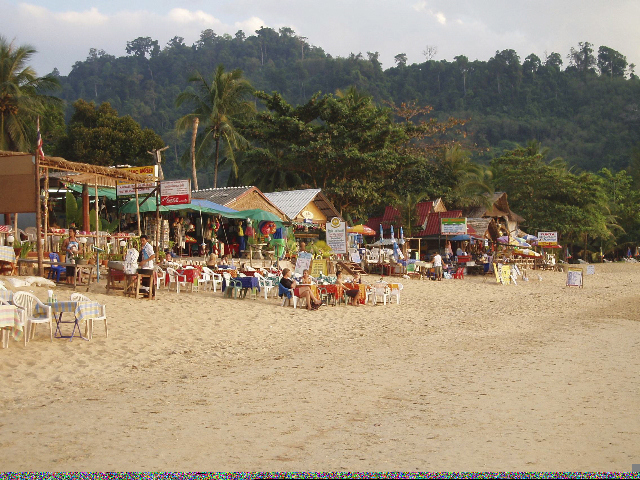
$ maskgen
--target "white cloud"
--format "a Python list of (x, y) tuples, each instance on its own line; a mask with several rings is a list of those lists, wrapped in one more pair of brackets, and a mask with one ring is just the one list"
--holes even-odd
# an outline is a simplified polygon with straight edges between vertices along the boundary
[(94, 7), (89, 10), (81, 12), (68, 11), (68, 12), (57, 13), (53, 15), (55, 19), (68, 24), (75, 24), (85, 26), (90, 25), (92, 26), (105, 24), (109, 19), (109, 17), (100, 13), (97, 8)]
[(437, 20), (440, 24), (445, 25), (447, 20), (446, 19), (445, 15), (441, 12), (437, 12), (434, 16), (435, 16)]
[(199, 24), (212, 26), (221, 24), (220, 20), (216, 19), (213, 15), (208, 14), (200, 10), (193, 12), (183, 8), (173, 8), (168, 15), (168, 19), (180, 24), (198, 23)]
[(412, 4), (412, 8), (416, 11), (420, 12), (425, 10), (427, 6), (427, 2), (423, 0), (423, 1), (420, 2), (413, 5)]

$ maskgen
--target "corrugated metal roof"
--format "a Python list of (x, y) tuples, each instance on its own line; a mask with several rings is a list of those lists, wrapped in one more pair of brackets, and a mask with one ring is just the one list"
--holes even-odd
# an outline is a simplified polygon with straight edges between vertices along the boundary
[(192, 198), (191, 204), (196, 205), (217, 210), (222, 212), (233, 213), (237, 212), (237, 210), (232, 209), (220, 204), (213, 202), (209, 200), (199, 199)]
[(286, 214), (289, 219), (295, 219), (306, 206), (315, 199), (315, 198), (321, 191), (321, 189), (305, 189), (303, 190), (298, 190), (264, 193), (267, 198), (282, 211)]
[(226, 206), (227, 205), (234, 200), (256, 187), (250, 186), (240, 186), (238, 187), (232, 187), (214, 188), (198, 190), (192, 192), (192, 198), (197, 199), (202, 199), (211, 201), (220, 205)]

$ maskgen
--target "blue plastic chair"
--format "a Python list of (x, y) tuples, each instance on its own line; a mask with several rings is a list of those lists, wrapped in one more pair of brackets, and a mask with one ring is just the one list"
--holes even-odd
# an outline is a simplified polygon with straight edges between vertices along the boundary
[[(51, 265), (48, 275), (48, 279), (53, 279), (55, 275), (55, 282), (60, 282), (60, 273), (66, 273), (66, 267), (58, 265)], [(58, 253), (52, 252), (49, 255), (49, 260), (52, 262), (60, 262), (60, 259)]]

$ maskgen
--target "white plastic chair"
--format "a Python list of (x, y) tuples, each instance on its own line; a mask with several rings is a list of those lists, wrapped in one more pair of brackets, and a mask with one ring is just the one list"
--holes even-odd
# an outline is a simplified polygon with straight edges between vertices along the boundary
[(166, 274), (164, 270), (158, 265), (154, 266), (154, 270), (156, 274), (156, 292), (157, 292), (162, 284), (165, 280)]
[(172, 283), (176, 283), (176, 292), (179, 293), (180, 291), (180, 284), (186, 288), (186, 275), (178, 273), (174, 268), (168, 267), (167, 272), (169, 276), (169, 284), (167, 285), (167, 289), (170, 289)]
[(400, 293), (403, 289), (403, 285), (399, 283), (397, 288), (391, 288), (390, 286), (389, 297), (391, 301), (391, 297), (395, 297), (396, 299), (396, 303), (399, 304), (400, 302)]
[[(104, 320), (105, 330), (105, 334), (108, 339), (108, 329), (106, 311), (106, 306), (101, 304), (100, 313), (98, 316), (86, 318), (85, 329), (85, 337), (90, 340), (92, 339), (93, 327), (93, 320)], [(71, 301), (76, 302), (91, 302), (91, 300), (83, 294), (75, 292), (71, 294)]]
[(372, 285), (373, 291), (371, 298), (373, 299), (373, 303), (375, 306), (380, 298), (385, 306), (388, 300), (390, 303), (390, 290), (388, 284), (384, 283), (377, 283)]
[[(34, 294), (22, 291), (14, 293), (13, 302), (17, 307), (21, 308), (25, 311), (26, 321), (26, 328), (25, 335), (28, 335), (30, 340), (34, 337), (35, 331), (35, 325), (40, 324), (48, 323), (50, 327), (50, 338), (53, 342), (53, 319), (51, 306), (46, 305), (39, 300)], [(36, 314), (35, 310), (37, 304), (41, 313)]]
[(264, 299), (268, 299), (269, 292), (274, 288), (274, 286), (271, 280), (265, 278), (257, 272), (253, 275), (258, 279), (260, 288), (264, 293)]
[(208, 285), (210, 286), (209, 289), (215, 291), (214, 275), (217, 275), (210, 268), (206, 267), (202, 267), (202, 274), (200, 280), (199, 278), (199, 283), (202, 284), (204, 289), (206, 290)]

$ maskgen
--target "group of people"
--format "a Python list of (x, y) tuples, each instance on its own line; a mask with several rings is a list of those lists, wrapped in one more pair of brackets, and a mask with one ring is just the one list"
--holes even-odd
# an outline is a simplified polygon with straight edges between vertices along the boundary
[[(306, 300), (306, 308), (309, 310), (316, 310), (322, 306), (322, 301), (313, 292), (310, 286), (314, 283), (306, 268), (299, 283), (292, 277), (292, 272), (289, 268), (285, 268), (282, 272), (282, 276), (280, 283), (285, 289), (293, 289), (298, 288), (298, 297)], [(338, 271), (337, 274), (336, 284), (342, 286), (346, 295), (350, 298), (350, 305), (356, 306), (360, 306), (360, 288), (353, 289), (346, 285), (342, 271)], [(358, 272), (353, 275), (353, 283), (358, 284), (361, 282)]]

